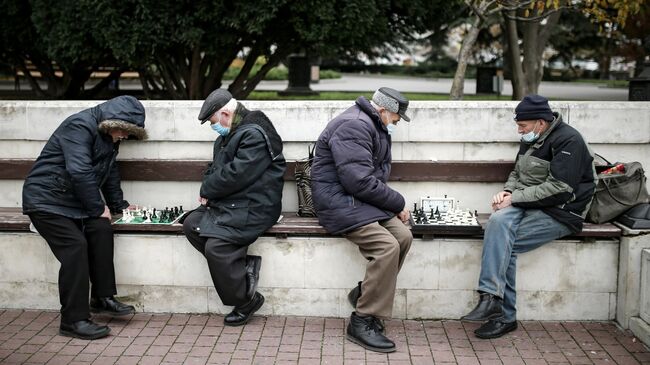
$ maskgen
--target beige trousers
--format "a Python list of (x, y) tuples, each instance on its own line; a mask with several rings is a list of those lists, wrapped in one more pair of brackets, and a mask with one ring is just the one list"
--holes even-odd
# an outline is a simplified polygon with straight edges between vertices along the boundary
[(361, 285), (362, 294), (357, 303), (356, 312), (365, 315), (372, 315), (384, 319), (391, 318), (396, 287), (396, 279), (411, 245), (413, 238), (410, 230), (403, 222), (396, 217), (391, 219), (369, 224), (356, 229), (343, 235), (357, 245), (362, 255), (368, 260), (365, 277)]

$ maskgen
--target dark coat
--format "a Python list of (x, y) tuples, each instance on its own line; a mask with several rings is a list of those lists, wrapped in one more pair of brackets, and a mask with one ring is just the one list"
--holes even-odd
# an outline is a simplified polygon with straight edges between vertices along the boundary
[(512, 205), (522, 208), (533, 209), (540, 209), (576, 233), (580, 231), (590, 206), (595, 189), (597, 178), (591, 153), (587, 144), (579, 132), (564, 122), (558, 113), (554, 113), (554, 119), (549, 128), (539, 139), (531, 143), (521, 142), (514, 169), (508, 177), (504, 190), (512, 192)]
[(201, 236), (219, 238), (230, 242), (246, 245), (253, 243), (260, 235), (276, 223), (281, 213), (281, 204), (286, 162), (282, 153), (282, 142), (271, 122), (265, 114), (260, 111), (248, 111), (240, 105), (237, 110), (236, 117), (241, 117), (241, 122), (224, 138), (219, 136), (214, 144), (213, 161), (204, 174), (200, 196), (208, 199), (208, 205), (204, 209), (208, 212), (202, 216), (199, 226)]
[[(99, 123), (108, 120), (122, 121), (138, 129), (144, 129), (145, 111), (141, 103), (131, 96), (120, 96), (92, 108), (87, 109), (73, 115), (64, 120), (48, 140), (24, 182), (22, 198), (23, 202), (23, 213), (44, 212), (76, 219), (102, 216), (106, 204), (114, 213), (128, 207), (129, 203), (123, 199), (118, 168), (115, 162), (120, 142), (114, 144), (111, 136), (99, 130)], [(102, 199), (102, 192), (107, 203)]]
[(313, 201), (318, 214), (320, 224), (329, 232), (333, 234), (344, 233), (370, 223), (392, 218), (404, 209), (405, 201), (401, 194), (386, 185), (391, 169), (391, 139), (377, 112), (366, 98), (360, 96), (354, 105), (332, 120), (321, 134), (316, 143), (314, 160), (311, 172)]

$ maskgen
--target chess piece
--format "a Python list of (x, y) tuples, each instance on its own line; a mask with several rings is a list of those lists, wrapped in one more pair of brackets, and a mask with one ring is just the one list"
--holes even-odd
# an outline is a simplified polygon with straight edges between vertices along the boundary
[(144, 210), (143, 213), (143, 219), (144, 217), (143, 223), (152, 223), (152, 222), (149, 215), (148, 214), (146, 210)]
[(184, 213), (183, 208), (183, 207), (181, 204), (179, 211), (179, 215), (182, 215)]

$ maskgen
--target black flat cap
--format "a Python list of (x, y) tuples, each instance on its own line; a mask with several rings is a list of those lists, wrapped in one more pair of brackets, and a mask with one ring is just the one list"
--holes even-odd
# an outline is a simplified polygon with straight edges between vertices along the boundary
[(224, 106), (233, 98), (231, 93), (224, 89), (217, 89), (210, 93), (205, 100), (202, 106), (199, 114), (198, 119), (201, 120), (201, 124), (205, 123), (213, 114)]
[(405, 97), (398, 91), (394, 89), (386, 87), (380, 87), (374, 94), (372, 99), (377, 105), (381, 106), (394, 113), (397, 113), (404, 121), (410, 122), (410, 118), (406, 115), (406, 111), (408, 107), (409, 100)]

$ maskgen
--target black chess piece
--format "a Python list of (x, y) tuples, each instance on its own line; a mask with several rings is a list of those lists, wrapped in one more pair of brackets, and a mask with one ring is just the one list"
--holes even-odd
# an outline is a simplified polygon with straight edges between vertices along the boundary
[(183, 214), (184, 213), (183, 208), (183, 206), (181, 205), (179, 210), (179, 214)]
[(439, 207), (437, 206), (436, 205), (436, 209), (434, 213), (438, 218), (440, 215)]
[(158, 216), (156, 214), (156, 208), (153, 208), (153, 212), (151, 217), (152, 219), (154, 218), (158, 218)]
[(179, 211), (178, 206), (175, 206), (174, 209), (174, 214), (175, 218), (179, 215)]

